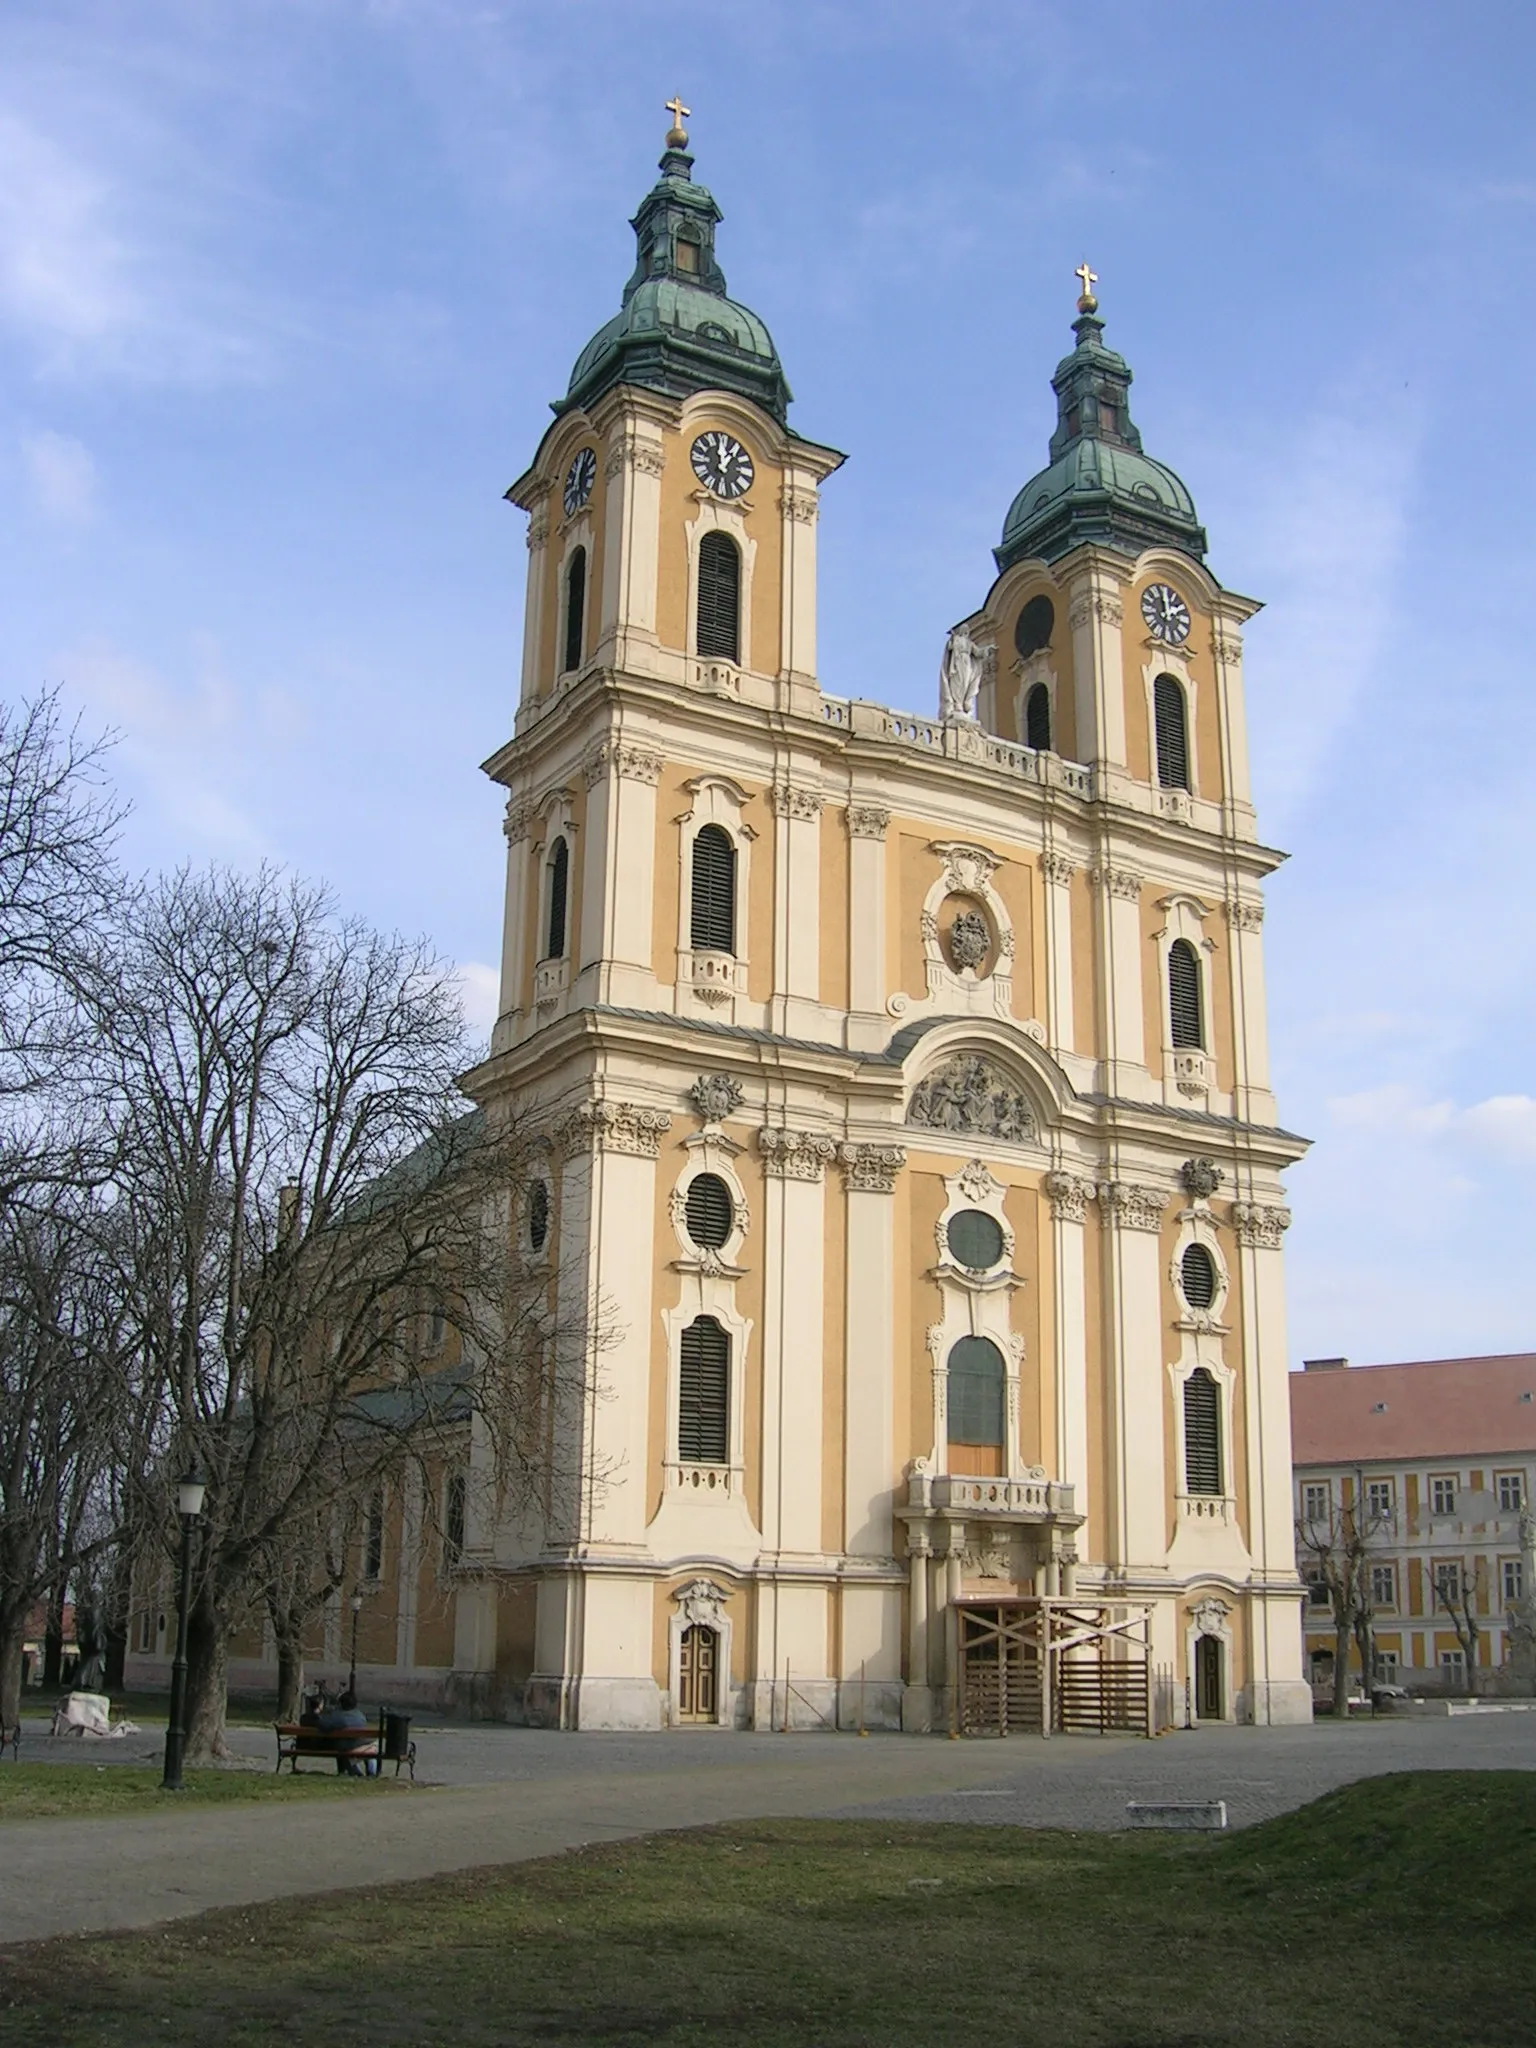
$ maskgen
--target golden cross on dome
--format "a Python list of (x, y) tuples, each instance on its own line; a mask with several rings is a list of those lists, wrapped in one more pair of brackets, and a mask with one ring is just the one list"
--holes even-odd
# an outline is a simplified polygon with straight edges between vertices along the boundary
[(1092, 287), (1098, 280), (1098, 274), (1093, 272), (1085, 260), (1073, 273), (1081, 281), (1083, 288), (1082, 296), (1086, 299), (1093, 296)]
[(682, 104), (680, 96), (675, 96), (664, 104), (664, 109), (673, 116), (673, 132), (681, 134), (683, 121), (691, 115), (691, 109)]

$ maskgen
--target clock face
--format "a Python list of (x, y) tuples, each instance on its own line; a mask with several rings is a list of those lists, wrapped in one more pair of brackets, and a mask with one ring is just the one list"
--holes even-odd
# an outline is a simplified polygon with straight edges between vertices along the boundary
[(1175, 645), (1181, 645), (1187, 638), (1191, 628), (1191, 617), (1187, 604), (1172, 587), (1159, 583), (1148, 586), (1141, 598), (1142, 615), (1150, 631), (1158, 638)]
[(596, 476), (596, 457), (593, 448), (583, 447), (573, 458), (564, 484), (563, 501), (567, 515), (573, 515), (588, 502)]
[(733, 499), (741, 497), (753, 482), (755, 472), (751, 458), (745, 448), (729, 434), (719, 430), (709, 430), (699, 436), (692, 445), (691, 461), (694, 472), (707, 489), (719, 497)]

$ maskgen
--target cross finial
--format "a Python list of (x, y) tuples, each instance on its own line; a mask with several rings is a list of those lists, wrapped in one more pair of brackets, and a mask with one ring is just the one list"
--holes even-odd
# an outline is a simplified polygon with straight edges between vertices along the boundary
[(679, 96), (675, 96), (664, 104), (664, 108), (673, 116), (673, 125), (666, 138), (668, 147), (682, 147), (686, 145), (687, 135), (682, 122), (691, 115), (691, 109), (682, 104)]
[(1083, 289), (1078, 303), (1080, 312), (1090, 312), (1096, 309), (1097, 302), (1094, 296), (1092, 287), (1098, 280), (1098, 274), (1092, 271), (1086, 260), (1073, 271), (1075, 276), (1081, 281)]

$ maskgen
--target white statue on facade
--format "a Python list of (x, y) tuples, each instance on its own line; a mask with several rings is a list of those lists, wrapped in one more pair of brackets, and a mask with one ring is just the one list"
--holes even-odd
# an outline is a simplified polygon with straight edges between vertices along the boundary
[(973, 642), (964, 626), (958, 626), (948, 634), (940, 671), (940, 717), (943, 722), (975, 723), (979, 692), (989, 673), (992, 653)]

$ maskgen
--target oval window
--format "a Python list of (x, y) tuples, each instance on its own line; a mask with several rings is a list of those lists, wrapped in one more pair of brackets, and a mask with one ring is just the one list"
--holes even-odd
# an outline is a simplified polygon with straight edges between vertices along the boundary
[(948, 1223), (946, 1235), (949, 1251), (958, 1263), (972, 1270), (985, 1270), (997, 1265), (1003, 1257), (1005, 1241), (1002, 1228), (994, 1217), (980, 1210), (964, 1210), (953, 1216)]
[(718, 1175), (704, 1173), (697, 1176), (689, 1186), (685, 1203), (686, 1228), (690, 1241), (700, 1249), (721, 1249), (730, 1238), (734, 1224), (734, 1207), (728, 1187)]
[(1181, 1263), (1181, 1276), (1184, 1295), (1191, 1308), (1198, 1310), (1208, 1309), (1214, 1301), (1217, 1289), (1217, 1276), (1214, 1263), (1208, 1250), (1201, 1244), (1192, 1244), (1184, 1252)]
[(1035, 653), (1049, 647), (1054, 629), (1054, 607), (1048, 595), (1040, 594), (1030, 599), (1019, 612), (1015, 627), (1015, 647), (1021, 658), (1027, 659)]

